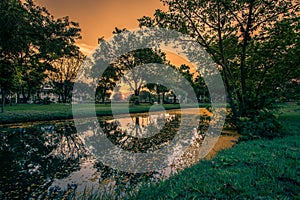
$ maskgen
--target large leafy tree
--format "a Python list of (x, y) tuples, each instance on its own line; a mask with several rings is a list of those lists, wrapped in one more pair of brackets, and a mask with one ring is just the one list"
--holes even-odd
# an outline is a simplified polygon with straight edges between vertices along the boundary
[(134, 93), (135, 96), (139, 96), (140, 93), (142, 89), (145, 85), (146, 84), (144, 80), (143, 81), (143, 76), (145, 76), (145, 74), (151, 74), (155, 75), (156, 72), (154, 71), (148, 67), (144, 67), (143, 71), (139, 70), (133, 70), (135, 67), (140, 66), (151, 63), (163, 64), (167, 62), (166, 61), (165, 53), (161, 51), (156, 49), (152, 49), (148, 48), (149, 49), (142, 49), (133, 51), (121, 56), (116, 62), (115, 65), (122, 70), (125, 75), (124, 77), (123, 75), (124, 82), (126, 82), (130, 88)]
[(96, 91), (96, 98), (100, 99), (100, 102), (103, 103), (105, 102), (105, 99), (110, 97), (117, 83), (120, 79), (119, 75), (121, 72), (117, 69), (111, 64), (112, 65), (109, 65), (102, 75), (98, 80)]
[(0, 86), (2, 97), (2, 112), (4, 112), (5, 99), (8, 93), (14, 89), (15, 89), (16, 85), (20, 80), (20, 74), (18, 68), (18, 64), (19, 63), (15, 62), (17, 53), (25, 49), (25, 42), (20, 34), (21, 31), (25, 31), (26, 24), (23, 18), (25, 17), (25, 13), (20, 2), (18, 1), (4, 0), (0, 2), (0, 25), (1, 23), (0, 35)]
[(52, 71), (50, 71), (48, 76), (50, 83), (53, 87), (53, 91), (59, 96), (59, 101), (66, 103), (71, 101), (73, 86), (78, 72), (85, 57), (84, 55), (80, 54), (79, 54), (75, 56), (65, 56), (52, 62), (52, 67), (55, 69)]
[[(146, 48), (144, 49), (139, 49), (134, 51), (128, 52), (120, 56), (110, 63), (109, 65), (103, 73), (101, 77), (92, 77), (94, 78), (98, 78), (98, 86), (96, 92), (101, 99), (102, 97), (102, 102), (104, 102), (104, 98), (108, 97), (118, 81), (122, 81), (133, 91), (133, 95), (137, 97), (139, 96), (146, 83), (143, 77), (146, 74), (157, 73), (153, 71), (153, 72), (145, 66), (143, 71), (134, 70), (134, 68), (140, 66), (151, 63), (163, 64), (167, 63), (166, 57), (165, 53), (158, 49)], [(124, 29), (120, 29), (116, 27), (112, 34), (118, 34), (128, 30)], [(99, 41), (101, 46), (101, 42), (104, 42), (103, 38), (100, 38)], [(98, 70), (98, 66), (96, 65), (93, 70)], [(105, 65), (100, 67), (106, 67)], [(140, 103), (137, 100), (136, 103)]]
[[(277, 1), (269, 0), (190, 0), (161, 0), (169, 8), (166, 12), (159, 10), (155, 12), (154, 17), (145, 16), (139, 20), (141, 26), (157, 26), (176, 30), (189, 35), (194, 38), (198, 43), (204, 47), (221, 69), (228, 96), (229, 103), (233, 113), (233, 118), (235, 123), (239, 117), (248, 116), (251, 110), (264, 108), (270, 103), (275, 101), (274, 97), (266, 102), (265, 98), (271, 90), (278, 87), (293, 77), (299, 64), (299, 60), (294, 57), (299, 50), (299, 16), (299, 1), (289, 0), (281, 0)], [(272, 81), (279, 78), (276, 82)], [(280, 74), (286, 74), (281, 77)]]
[(300, 80), (300, 57), (299, 59), (300, 51), (299, 18), (291, 19), (284, 19), (277, 22), (271, 30), (270, 28), (268, 38), (263, 42), (255, 41), (251, 41), (249, 51), (252, 55), (247, 60), (247, 64), (250, 65), (249, 70), (249, 78), (247, 81), (249, 89), (252, 93), (249, 93), (250, 105), (251, 108), (258, 109), (272, 104), (277, 99), (281, 99), (278, 97), (283, 97), (285, 98), (289, 96), (287, 89), (294, 78), (294, 80)]
[[(1, 70), (6, 71), (10, 68), (9, 70), (14, 72), (13, 76), (18, 78), (19, 82), (19, 89), (22, 93), (25, 101), (29, 99), (31, 94), (38, 88), (46, 76), (45, 72), (52, 69), (51, 64), (52, 61), (66, 55), (74, 55), (78, 53), (79, 48), (75, 46), (75, 40), (80, 38), (80, 30), (77, 23), (71, 22), (68, 17), (66, 17), (59, 19), (55, 19), (44, 7), (40, 7), (34, 4), (32, 0), (21, 1), (19, 0), (5, 0), (0, 3), (1, 9), (0, 17), (1, 29), (0, 33), (1, 37), (1, 60), (2, 66)], [(5, 85), (1, 83), (1, 89), (5, 91), (10, 90), (7, 86), (8, 82)], [(11, 79), (9, 85), (14, 85), (15, 79)]]

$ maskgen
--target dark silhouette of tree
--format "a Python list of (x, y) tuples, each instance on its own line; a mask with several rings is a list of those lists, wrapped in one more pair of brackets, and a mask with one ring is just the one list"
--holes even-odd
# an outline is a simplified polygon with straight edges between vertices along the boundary
[(50, 71), (48, 77), (50, 79), (50, 83), (53, 87), (53, 92), (58, 95), (59, 95), (59, 101), (65, 103), (69, 102), (71, 101), (73, 86), (78, 72), (85, 57), (84, 55), (80, 54), (79, 55), (73, 56), (65, 56), (52, 62), (53, 71)]
[(75, 44), (75, 40), (80, 38), (80, 31), (78, 23), (70, 21), (68, 17), (64, 17), (56, 20), (44, 7), (40, 7), (34, 4), (32, 0), (21, 1), (9, 0), (5, 0), (0, 3), (1, 8), (0, 19), (1, 27), (7, 27), (5, 28), (1, 28), (0, 34), (1, 50), (0, 48), (1, 62), (1, 69), (3, 76), (7, 71), (11, 72), (11, 77), (7, 77), (6, 80), (1, 83), (1, 90), (3, 90), (4, 97), (1, 99), (5, 99), (5, 93), (11, 89), (7, 86), (18, 85), (18, 92), (21, 92), (25, 103), (30, 99), (32, 93), (38, 89), (45, 78), (47, 70), (52, 70), (51, 61), (67, 55), (76, 55), (80, 49)]
[[(148, 83), (147, 85), (146, 83), (146, 88), (151, 92), (157, 95), (157, 102), (160, 103), (160, 102), (164, 103), (165, 101), (165, 94), (171, 90), (166, 87), (160, 84), (152, 83)], [(160, 96), (161, 94), (162, 96), (162, 97)]]
[[(137, 97), (139, 97), (141, 91), (145, 85), (146, 84), (144, 80), (143, 81), (143, 76), (148, 69), (148, 73), (151, 73), (149, 68), (145, 67), (142, 71), (140, 70), (134, 70), (135, 67), (144, 65), (148, 63), (155, 63), (162, 64), (166, 63), (166, 59), (165, 55), (166, 54), (161, 51), (156, 49), (140, 49), (142, 50), (137, 50), (126, 54), (121, 56), (115, 63), (115, 66), (120, 69), (123, 72), (124, 76), (122, 76), (123, 80), (130, 88), (133, 92), (133, 94)], [(139, 102), (140, 101), (135, 102), (138, 104)], [(152, 73), (155, 74), (155, 72)]]
[(96, 90), (96, 97), (101, 99), (101, 103), (104, 103), (106, 98), (108, 98), (111, 96), (112, 92), (116, 85), (117, 81), (119, 81), (119, 75), (121, 72), (117, 69), (112, 66), (114, 65), (109, 65), (98, 81), (98, 84)]
[[(95, 78), (99, 78), (98, 83), (97, 90), (97, 94), (102, 100), (100, 101), (104, 102), (104, 99), (110, 95), (113, 89), (118, 81), (122, 81), (129, 86), (135, 96), (139, 99), (140, 93), (145, 85), (145, 81), (143, 80), (142, 75), (146, 72), (142, 71), (134, 70), (135, 67), (144, 65), (150, 63), (155, 63), (162, 64), (167, 63), (165, 53), (158, 49), (145, 48), (147, 49), (140, 49), (133, 51), (125, 53), (127, 54), (122, 55), (109, 64), (103, 73), (101, 77), (93, 77)], [(126, 28), (120, 29), (116, 27), (112, 34), (118, 34), (127, 31)], [(101, 42), (105, 42), (104, 38), (100, 38), (99, 41), (101, 46)], [(145, 66), (144, 70), (149, 70)], [(104, 69), (105, 65), (100, 67)], [(136, 103), (139, 104), (139, 100), (136, 101)]]

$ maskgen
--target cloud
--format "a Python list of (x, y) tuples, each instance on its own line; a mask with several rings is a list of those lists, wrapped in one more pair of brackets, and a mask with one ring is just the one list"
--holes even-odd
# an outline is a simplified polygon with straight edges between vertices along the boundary
[(96, 46), (92, 46), (84, 43), (81, 43), (77, 44), (79, 47), (81, 52), (86, 55), (89, 55), (95, 47)]

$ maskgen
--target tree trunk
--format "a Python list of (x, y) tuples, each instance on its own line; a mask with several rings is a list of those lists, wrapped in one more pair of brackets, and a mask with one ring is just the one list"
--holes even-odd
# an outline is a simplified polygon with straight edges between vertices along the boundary
[(5, 109), (5, 92), (2, 88), (1, 90), (2, 98), (2, 107), (1, 112), (4, 113)]
[(62, 103), (66, 103), (67, 101), (66, 94), (63, 94), (62, 97)]
[(134, 89), (134, 94), (135, 96), (139, 96), (139, 90), (137, 88), (135, 91)]
[(20, 103), (20, 95), (18, 91), (16, 94), (16, 104)]
[(249, 4), (249, 10), (248, 15), (247, 24), (245, 29), (241, 29), (243, 30), (243, 42), (242, 49), (240, 66), (241, 80), (241, 95), (240, 110), (241, 116), (245, 116), (246, 114), (248, 102), (248, 98), (246, 82), (247, 75), (246, 66), (246, 55), (247, 51), (248, 43), (250, 39), (250, 28), (252, 24), (252, 19), (254, 2), (255, 1), (251, 0)]
[(22, 86), (22, 90), (21, 90), (23, 98), (23, 103), (27, 103), (30, 98), (31, 92), (31, 88), (28, 88), (27, 92), (27, 96), (26, 94), (24, 86), (23, 88)]
[(105, 100), (106, 92), (104, 91), (101, 96), (101, 103), (104, 104)]
[(134, 94), (137, 98), (134, 103), (136, 105), (140, 105), (140, 103), (139, 96), (140, 92), (137, 88), (135, 91), (134, 89)]
[(232, 92), (229, 80), (230, 71), (228, 68), (227, 62), (225, 58), (225, 54), (224, 50), (222, 32), (221, 28), (221, 24), (220, 7), (220, 2), (218, 2), (217, 12), (218, 14), (218, 31), (219, 45), (221, 57), (222, 62), (223, 74), (225, 85), (225, 89), (226, 89), (229, 102), (228, 102), (231, 108), (233, 123), (236, 124), (237, 122), (237, 115), (238, 115), (235, 104), (233, 99)]
[(31, 95), (31, 91), (32, 91), (31, 87), (29, 87), (27, 93), (26, 104), (29, 99), (30, 101)]

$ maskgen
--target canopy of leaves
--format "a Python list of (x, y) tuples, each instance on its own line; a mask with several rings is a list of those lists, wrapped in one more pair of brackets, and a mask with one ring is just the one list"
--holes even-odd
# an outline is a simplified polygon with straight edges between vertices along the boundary
[(139, 19), (140, 26), (155, 27), (161, 27), (175, 30), (193, 37), (198, 43), (204, 47), (220, 68), (226, 88), (231, 109), (235, 120), (239, 117), (248, 115), (250, 110), (261, 109), (270, 105), (280, 97), (282, 88), (294, 78), (299, 79), (299, 44), (299, 20), (300, 2), (292, 0), (282, 0), (278, 1), (266, 0), (236, 0), (232, 1), (226, 0), (161, 0), (168, 7), (168, 11), (156, 10), (153, 17), (145, 16)]
[[(67, 55), (74, 55), (78, 54), (79, 49), (75, 44), (75, 40), (81, 38), (80, 33), (79, 24), (71, 21), (67, 17), (56, 19), (43, 7), (36, 6), (32, 0), (21, 1), (19, 0), (4, 0), (0, 2), (0, 23), (1, 27), (0, 34), (0, 53), (1, 73), (0, 86), (2, 90), (10, 91), (13, 85), (16, 85), (18, 89), (23, 91), (23, 97), (28, 99), (33, 90), (38, 88), (46, 76), (46, 70), (52, 70), (51, 61)], [(5, 77), (4, 74), (9, 71), (10, 76)], [(29, 95), (24, 95), (26, 90)]]

